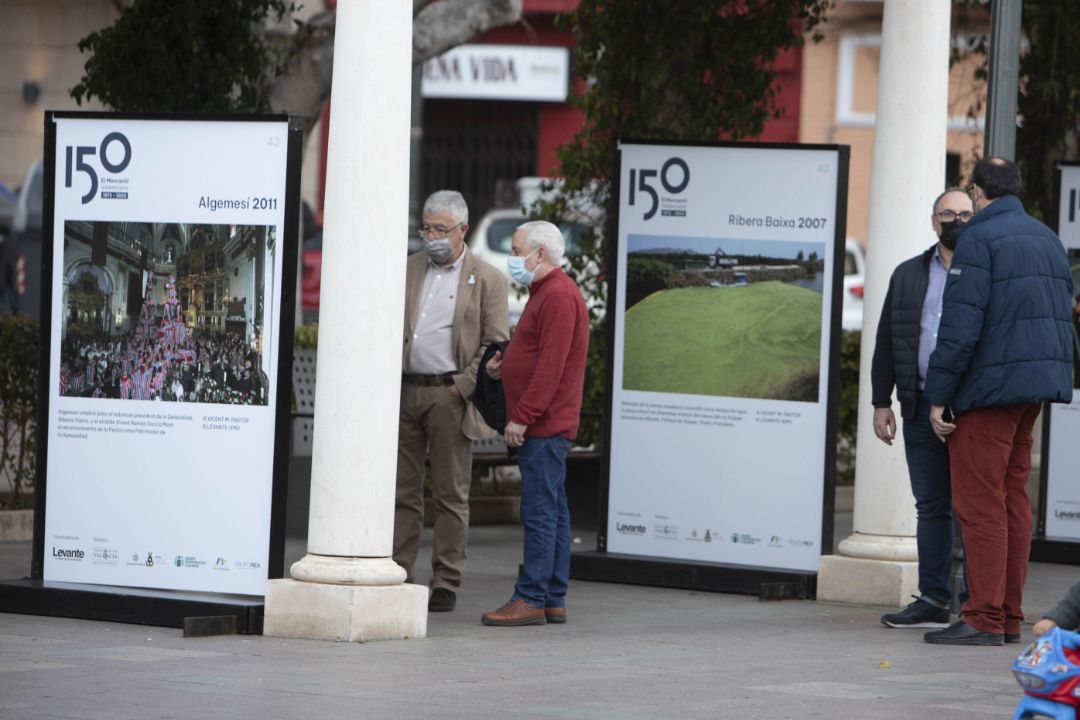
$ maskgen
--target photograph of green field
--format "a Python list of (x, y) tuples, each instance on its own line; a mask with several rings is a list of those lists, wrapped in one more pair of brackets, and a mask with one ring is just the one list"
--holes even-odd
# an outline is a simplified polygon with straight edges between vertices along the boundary
[(822, 293), (782, 281), (764, 281), (738, 287), (690, 287), (666, 289), (652, 293), (625, 311), (623, 388), (628, 390), (817, 402), (819, 388)]

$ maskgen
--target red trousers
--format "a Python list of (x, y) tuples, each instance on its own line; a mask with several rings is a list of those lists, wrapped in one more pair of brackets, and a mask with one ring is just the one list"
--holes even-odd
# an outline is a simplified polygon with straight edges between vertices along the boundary
[(966, 412), (956, 419), (957, 428), (948, 440), (952, 483), (953, 510), (962, 528), (969, 598), (962, 608), (963, 622), (978, 630), (991, 633), (1019, 633), (1022, 620), (1022, 596), (1031, 542), (1032, 518), (1026, 487), (1031, 465), (1032, 429), (1041, 409), (1039, 402), (982, 408)]

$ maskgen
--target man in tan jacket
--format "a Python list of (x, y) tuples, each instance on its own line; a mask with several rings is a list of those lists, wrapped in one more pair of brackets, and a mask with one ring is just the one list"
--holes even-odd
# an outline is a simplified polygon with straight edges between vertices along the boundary
[(425, 251), (412, 255), (407, 262), (403, 358), (393, 559), (412, 577), (423, 525), (425, 458), (429, 456), (435, 515), (429, 612), (453, 611), (466, 562), (469, 517), (468, 495), (471, 479), (472, 440), (495, 435), (468, 399), (476, 384), (477, 365), (488, 344), (508, 340), (507, 282), (503, 273), (472, 255), (464, 242), (468, 228), (468, 209), (460, 192), (445, 190), (434, 192), (424, 203), (420, 233)]

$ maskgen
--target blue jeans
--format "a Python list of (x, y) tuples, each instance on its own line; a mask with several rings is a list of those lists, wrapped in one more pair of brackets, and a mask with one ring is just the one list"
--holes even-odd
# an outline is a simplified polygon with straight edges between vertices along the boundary
[(903, 421), (903, 434), (909, 475), (916, 506), (917, 520), (916, 532), (919, 573), (919, 589), (923, 598), (942, 607), (949, 607), (952, 597), (950, 576), (953, 556), (953, 522), (948, 448), (934, 433), (929, 420), (930, 405), (919, 392), (914, 419)]
[(524, 561), (512, 599), (524, 599), (527, 603), (536, 607), (564, 607), (569, 578), (570, 562), (570, 519), (565, 489), (566, 457), (571, 442), (560, 436), (539, 438), (526, 438), (517, 455), (522, 479), (520, 514), (524, 530)]

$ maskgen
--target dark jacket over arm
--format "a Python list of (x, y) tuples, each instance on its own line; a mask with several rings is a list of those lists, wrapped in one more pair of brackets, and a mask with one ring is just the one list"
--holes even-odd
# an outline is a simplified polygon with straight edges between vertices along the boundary
[(929, 280), (929, 265), (936, 245), (926, 251), (900, 264), (892, 275), (878, 325), (871, 370), (872, 401), (874, 408), (887, 408), (891, 406), (891, 393), (895, 385), (902, 416), (908, 419), (914, 418), (918, 387), (918, 359), (922, 309)]
[(493, 378), (486, 371), (487, 362), (498, 352), (505, 352), (508, 342), (494, 342), (486, 348), (479, 363), (475, 388), (469, 399), (478, 409), (485, 423), (500, 434), (504, 434), (507, 420), (505, 398), (501, 381)]

